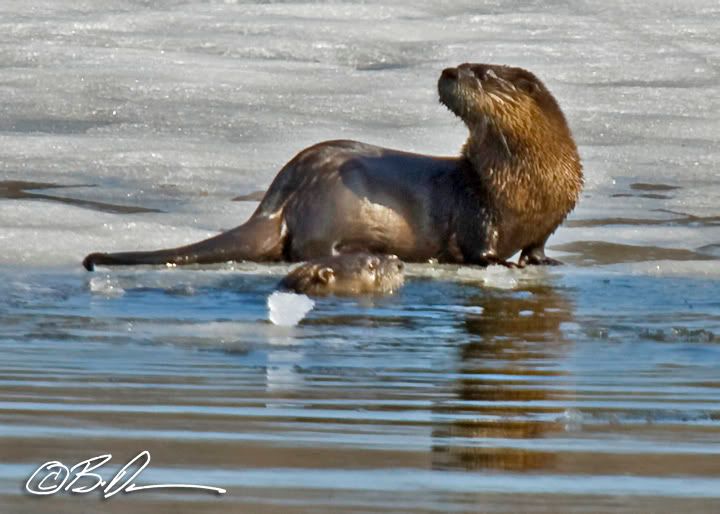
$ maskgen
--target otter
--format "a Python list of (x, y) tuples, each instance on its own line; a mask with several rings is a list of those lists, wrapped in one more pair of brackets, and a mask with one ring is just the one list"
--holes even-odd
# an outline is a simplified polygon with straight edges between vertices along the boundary
[[(358, 251), (394, 255), (407, 262), (422, 262), (432, 259), (448, 263), (515, 266), (560, 264), (545, 256), (545, 242), (575, 206), (584, 182), (577, 148), (565, 118), (555, 98), (534, 74), (521, 68), (498, 65), (467, 63), (443, 70), (438, 83), (439, 101), (464, 122), (470, 133), (459, 157), (439, 157), (404, 152), (349, 140), (326, 141), (301, 151), (278, 173), (253, 215), (243, 225), (194, 244), (165, 250), (87, 255), (83, 263), (89, 271), (96, 265), (182, 264), (234, 261), (300, 261)], [(521, 252), (517, 265), (508, 261), (517, 251)]]
[(396, 255), (376, 255), (365, 253), (353, 253), (315, 259), (307, 262), (292, 270), (280, 283), (277, 288), (311, 296), (321, 296), (333, 294), (339, 296), (348, 296), (368, 294), (392, 294), (404, 284), (404, 264)]

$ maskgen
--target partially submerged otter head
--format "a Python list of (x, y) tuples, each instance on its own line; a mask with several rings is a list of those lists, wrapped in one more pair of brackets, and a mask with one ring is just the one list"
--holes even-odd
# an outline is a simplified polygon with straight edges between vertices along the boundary
[(332, 294), (345, 296), (367, 294), (391, 294), (403, 285), (404, 279), (404, 264), (394, 255), (376, 255), (365, 253), (354, 253), (313, 260), (305, 263), (291, 271), (279, 284), (279, 288), (310, 295), (327, 295)]

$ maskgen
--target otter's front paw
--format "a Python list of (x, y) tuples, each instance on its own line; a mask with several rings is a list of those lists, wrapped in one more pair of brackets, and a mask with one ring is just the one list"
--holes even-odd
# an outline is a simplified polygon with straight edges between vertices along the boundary
[(555, 266), (564, 265), (561, 261), (544, 256), (540, 257), (533, 255), (522, 255), (518, 262), (518, 267), (524, 268), (529, 265), (546, 266)]
[(507, 260), (501, 259), (493, 254), (489, 253), (485, 253), (481, 258), (479, 258), (477, 263), (478, 265), (488, 267), (486, 266), (495, 265), (503, 266), (510, 269), (514, 269), (519, 267), (519, 265)]

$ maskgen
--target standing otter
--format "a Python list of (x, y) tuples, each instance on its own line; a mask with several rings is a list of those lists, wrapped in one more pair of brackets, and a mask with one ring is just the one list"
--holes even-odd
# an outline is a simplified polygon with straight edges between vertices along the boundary
[(404, 284), (404, 264), (394, 255), (374, 255), (366, 253), (352, 253), (316, 259), (305, 263), (292, 270), (279, 284), (278, 288), (312, 296), (329, 295), (348, 296), (366, 294), (392, 294)]
[(358, 251), (395, 254), (405, 261), (416, 262), (434, 258), (441, 262), (513, 265), (506, 260), (521, 250), (518, 265), (559, 263), (544, 256), (545, 242), (576, 204), (583, 183), (582, 168), (574, 140), (557, 102), (541, 81), (525, 69), (485, 64), (464, 64), (443, 71), (438, 84), (440, 101), (465, 122), (470, 133), (459, 158), (438, 157), (402, 152), (351, 141), (328, 141), (303, 150), (280, 171), (254, 213), (245, 224), (214, 237), (187, 246), (155, 251), (87, 255), (83, 263), (89, 271), (96, 265), (210, 263), (237, 260), (266, 261), (295, 261)]

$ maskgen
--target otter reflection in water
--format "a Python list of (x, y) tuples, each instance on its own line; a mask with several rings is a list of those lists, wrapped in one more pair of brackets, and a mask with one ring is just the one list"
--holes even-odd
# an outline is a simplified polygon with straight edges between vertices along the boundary
[(560, 107), (545, 85), (533, 74), (521, 68), (484, 64), (466, 64), (443, 70), (438, 85), (440, 101), (466, 124), (470, 134), (459, 158), (439, 157), (402, 152), (352, 141), (328, 141), (303, 150), (280, 171), (247, 223), (207, 240), (177, 248), (154, 251), (88, 254), (83, 263), (89, 271), (98, 265), (214, 263), (233, 260), (268, 261), (298, 261), (358, 251), (394, 254), (409, 262), (437, 261), (485, 265), (496, 263), (511, 265), (507, 259), (520, 250), (519, 266), (558, 263), (544, 256), (545, 242), (574, 207), (582, 186), (582, 173), (577, 148)]
[(535, 404), (564, 399), (573, 394), (556, 387), (565, 381), (565, 374), (556, 364), (565, 356), (569, 343), (564, 339), (561, 324), (573, 318), (572, 303), (561, 293), (548, 286), (535, 286), (522, 291), (491, 293), (470, 300), (484, 307), (482, 315), (466, 317), (465, 325), (470, 341), (459, 349), (458, 376), (456, 387), (457, 402), (451, 407), (439, 406), (433, 409), (435, 413), (471, 416), (468, 420), (451, 422), (437, 426), (433, 431), (433, 466), (439, 469), (495, 469), (517, 471), (552, 468), (556, 466), (557, 454), (528, 448), (522, 441), (542, 438), (563, 428), (556, 420), (564, 409)]

